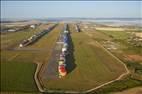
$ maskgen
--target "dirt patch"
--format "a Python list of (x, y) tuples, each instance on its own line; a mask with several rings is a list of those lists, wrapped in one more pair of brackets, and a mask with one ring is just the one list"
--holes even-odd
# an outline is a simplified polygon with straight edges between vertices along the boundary
[(98, 43), (95, 41), (91, 41), (87, 43), (90, 45), (92, 45), (96, 47), (100, 48), (100, 44), (99, 46)]
[(134, 34), (138, 37), (141, 37), (142, 39), (142, 33), (136, 33)]
[(125, 55), (125, 60), (134, 61), (142, 61), (142, 56), (140, 55)]
[(93, 37), (93, 34), (90, 32), (86, 32), (84, 33), (90, 37)]
[(124, 31), (124, 29), (123, 28), (119, 28), (107, 27), (108, 28), (104, 27), (96, 27), (96, 30), (100, 30), (107, 31)]

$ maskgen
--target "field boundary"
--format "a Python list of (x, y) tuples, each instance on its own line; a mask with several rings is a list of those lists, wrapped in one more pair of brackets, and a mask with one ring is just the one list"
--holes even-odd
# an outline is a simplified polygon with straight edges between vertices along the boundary
[(42, 87), (38, 77), (38, 75), (43, 64), (41, 63), (36, 62), (37, 66), (34, 76), (35, 81), (38, 89), (40, 92), (45, 92)]

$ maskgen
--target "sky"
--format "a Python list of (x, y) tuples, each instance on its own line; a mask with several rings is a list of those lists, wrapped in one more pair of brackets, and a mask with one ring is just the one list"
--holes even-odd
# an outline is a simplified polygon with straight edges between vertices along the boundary
[(142, 1), (1, 1), (1, 18), (45, 18), (64, 17), (81, 17), (90, 18), (88, 17), (95, 18), (109, 18), (113, 17), (126, 18), (142, 18)]

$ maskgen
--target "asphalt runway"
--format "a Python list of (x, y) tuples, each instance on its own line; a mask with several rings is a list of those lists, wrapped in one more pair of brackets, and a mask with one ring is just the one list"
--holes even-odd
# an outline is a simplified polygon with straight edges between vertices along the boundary
[(43, 67), (44, 67), (41, 74), (42, 79), (45, 80), (43, 79), (49, 80), (58, 79), (59, 78), (58, 73), (58, 62), (62, 48), (63, 44), (63, 33), (61, 33), (58, 39), (57, 40), (57, 41), (53, 50), (52, 49), (52, 53), (48, 62), (49, 63), (45, 63)]

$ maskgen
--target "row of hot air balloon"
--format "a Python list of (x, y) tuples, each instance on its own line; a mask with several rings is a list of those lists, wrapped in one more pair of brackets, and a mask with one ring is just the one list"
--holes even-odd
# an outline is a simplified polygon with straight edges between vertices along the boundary
[(61, 51), (59, 60), (58, 64), (58, 68), (59, 76), (60, 78), (66, 75), (67, 74), (66, 65), (66, 56), (70, 53), (68, 52), (69, 46), (69, 35), (68, 26), (66, 23), (64, 29), (62, 36), (63, 36), (63, 42), (62, 51)]
[(19, 47), (23, 47), (28, 45), (34, 42), (44, 35), (45, 34), (53, 29), (57, 24), (54, 25), (50, 27), (46, 30), (44, 30), (41, 32), (39, 32), (35, 34), (29, 38), (22, 41), (19, 45)]

